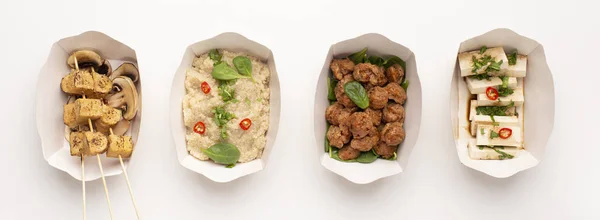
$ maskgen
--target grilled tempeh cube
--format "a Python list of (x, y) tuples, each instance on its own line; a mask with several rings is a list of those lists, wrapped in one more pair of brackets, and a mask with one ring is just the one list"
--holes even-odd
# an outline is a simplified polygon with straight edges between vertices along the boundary
[(80, 93), (81, 91), (75, 87), (74, 80), (75, 77), (73, 71), (66, 76), (62, 78), (61, 83), (61, 87), (62, 91), (68, 94), (72, 95), (76, 95)]
[(108, 140), (109, 144), (108, 150), (106, 156), (109, 157), (113, 157), (117, 158), (119, 155), (123, 158), (128, 158), (131, 156), (133, 149), (133, 144), (132, 140), (130, 136), (109, 135), (109, 136)]
[(105, 105), (104, 105), (102, 111), (103, 109), (103, 113), (102, 115), (99, 119), (95, 121), (96, 129), (100, 132), (107, 134), (109, 133), (109, 128), (110, 128), (114, 126), (121, 120), (122, 116), (122, 111), (119, 109), (113, 108), (109, 106)]
[(92, 95), (94, 92), (94, 85), (95, 85), (93, 76), (91, 70), (92, 69), (81, 69), (78, 71), (74, 70), (74, 86), (77, 91), (78, 94)]
[(86, 138), (84, 132), (71, 132), (70, 135), (69, 139), (70, 145), (70, 150), (71, 156), (80, 156), (85, 155), (84, 150), (85, 152), (86, 144)]
[(99, 132), (95, 132), (87, 131), (89, 132), (84, 132), (86, 140), (87, 145), (86, 143), (85, 154), (87, 156), (93, 156), (95, 155), (104, 153), (107, 149), (108, 145), (108, 143), (107, 139), (105, 135)]
[(103, 106), (101, 101), (96, 99), (77, 99), (74, 104), (75, 104), (75, 110), (76, 116), (78, 123), (83, 124), (87, 123), (87, 119), (95, 120), (101, 117), (102, 115), (102, 106)]
[(64, 124), (70, 128), (74, 128), (79, 125), (77, 118), (77, 116), (75, 110), (75, 104), (73, 103), (69, 103), (71, 104), (65, 104), (63, 110), (63, 118)]

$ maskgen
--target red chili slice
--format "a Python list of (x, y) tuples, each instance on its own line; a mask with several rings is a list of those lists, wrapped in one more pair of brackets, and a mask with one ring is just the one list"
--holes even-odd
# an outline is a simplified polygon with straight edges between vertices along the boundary
[(201, 84), (201, 88), (204, 94), (208, 94), (211, 90), (211, 89), (210, 85), (206, 82), (202, 82)]
[(486, 90), (486, 97), (487, 95), (488, 99), (493, 100), (497, 100), (499, 96), (499, 95), (498, 91), (494, 88), (492, 87), (488, 87)]
[(243, 130), (248, 130), (251, 126), (252, 125), (252, 121), (248, 118), (243, 119), (239, 124), (240, 126)]
[(505, 139), (506, 139), (512, 136), (512, 129), (508, 128), (503, 128), (501, 129), (500, 129), (498, 133), (500, 138)]
[(193, 128), (194, 132), (198, 133), (199, 134), (204, 134), (206, 130), (205, 124), (202, 122), (200, 121), (196, 123)]

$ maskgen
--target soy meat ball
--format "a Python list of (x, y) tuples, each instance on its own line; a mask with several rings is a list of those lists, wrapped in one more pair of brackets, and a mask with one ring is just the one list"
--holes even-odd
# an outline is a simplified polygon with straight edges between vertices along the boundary
[(350, 147), (363, 152), (370, 151), (379, 141), (379, 134), (377, 130), (376, 129), (372, 129), (369, 133), (369, 135), (365, 137), (361, 138), (354, 138), (350, 143)]
[(388, 145), (398, 145), (404, 140), (405, 136), (405, 132), (403, 128), (403, 124), (399, 122), (393, 122), (385, 125), (381, 132), (381, 140)]
[(369, 83), (376, 86), (382, 86), (386, 84), (387, 83), (387, 79), (384, 72), (385, 72), (384, 68), (368, 63), (360, 63), (355, 66), (353, 74), (354, 79), (360, 82), (367, 83)]
[(369, 102), (369, 106), (374, 109), (381, 109), (385, 107), (387, 105), (388, 101), (388, 95), (387, 90), (383, 88), (378, 86), (375, 86), (369, 90), (368, 91)]
[(351, 74), (353, 71), (355, 66), (354, 62), (346, 58), (347, 59), (333, 59), (330, 65), (330, 69), (332, 70), (333, 74), (336, 79), (341, 80), (343, 79), (344, 75)]
[(349, 142), (351, 138), (351, 134), (349, 131), (348, 127), (344, 126), (337, 126), (334, 125), (330, 126), (327, 132), (327, 138), (329, 142), (330, 145), (338, 148), (342, 148), (345, 144)]
[(394, 64), (386, 69), (386, 76), (388, 80), (388, 82), (392, 82), (399, 83), (401, 82), (404, 76), (404, 71), (402, 67), (398, 64)]
[(365, 113), (367, 113), (371, 119), (373, 123), (374, 126), (378, 126), (381, 124), (382, 116), (382, 111), (380, 110), (375, 110), (371, 108), (369, 108), (365, 110)]
[(395, 102), (400, 104), (404, 104), (407, 98), (406, 92), (405, 91), (398, 83), (392, 82), (393, 83), (389, 83), (385, 88), (387, 91), (390, 99), (394, 100)]
[(349, 108), (354, 107), (356, 107), (356, 104), (345, 94), (344, 89), (344, 85), (349, 82), (354, 81), (354, 80), (353, 76), (349, 74), (350, 75), (346, 75), (339, 81), (334, 90), (337, 101), (339, 103)]
[(370, 117), (367, 113), (363, 112), (356, 112), (351, 115), (351, 116), (349, 124), (350, 126), (350, 130), (354, 138), (362, 138), (368, 135), (370, 131), (375, 129), (375, 128), (372, 121)]
[(394, 154), (397, 150), (398, 149), (398, 145), (388, 145), (384, 142), (379, 142), (374, 148), (376, 154), (380, 156), (385, 159), (387, 159), (392, 158)]
[(356, 109), (357, 108), (346, 108), (341, 104), (337, 102), (327, 107), (326, 112), (326, 118), (329, 123), (333, 125), (339, 125), (343, 123)]
[(345, 160), (350, 160), (355, 159), (359, 157), (361, 152), (349, 146), (344, 146), (338, 151), (338, 155), (340, 159)]
[(405, 111), (402, 105), (396, 103), (392, 103), (388, 105), (383, 109), (383, 121), (388, 122), (386, 123), (393, 122), (397, 122), (404, 123)]

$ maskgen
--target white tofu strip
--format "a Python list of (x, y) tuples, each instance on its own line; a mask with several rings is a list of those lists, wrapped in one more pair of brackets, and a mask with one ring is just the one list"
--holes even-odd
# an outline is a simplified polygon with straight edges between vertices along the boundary
[(487, 66), (482, 67), (474, 73), (472, 72), (473, 62), (473, 55), (477, 59), (481, 58), (482, 56), (489, 55), (494, 58), (494, 60), (498, 62), (501, 60), (504, 62), (500, 65), (500, 72), (506, 72), (508, 68), (508, 60), (506, 55), (502, 47), (496, 47), (492, 48), (488, 48), (483, 54), (479, 54), (479, 50), (475, 51), (459, 53), (458, 56), (459, 64), (461, 71), (461, 75), (462, 77), (479, 74), (484, 73)]
[(508, 65), (508, 67), (505, 73), (506, 76), (515, 77), (526, 77), (527, 61), (527, 56), (517, 54), (516, 64), (514, 65)]
[[(498, 126), (485, 125), (479, 124), (477, 128), (476, 135), (477, 140), (476, 145), (497, 146), (508, 146), (521, 147), (522, 143), (521, 126), (506, 126), (502, 124)], [(503, 139), (499, 137), (492, 139), (490, 137), (491, 131), (498, 133), (501, 128), (508, 128), (512, 130), (512, 135), (506, 139)]]
[[(478, 125), (492, 125), (493, 123), (490, 116), (484, 115), (475, 115), (473, 120), (470, 123), (470, 131), (472, 136), (476, 136), (477, 129)], [(502, 125), (518, 126), (519, 125), (519, 121), (518, 117), (514, 116), (494, 116), (494, 120), (498, 123)]]
[(517, 157), (520, 150), (516, 147), (504, 147), (504, 149), (497, 149), (495, 150), (491, 148), (487, 147), (480, 148), (476, 145), (476, 141), (475, 139), (471, 139), (468, 146), (470, 158), (476, 160), (499, 160), (501, 155), (503, 155), (496, 151), (497, 150), (513, 156), (513, 157)]
[(471, 100), (470, 107), (469, 116), (469, 120), (472, 121), (474, 120), (474, 116), (477, 114), (476, 109), (478, 106), (477, 100)]
[[(465, 78), (468, 88), (471, 94), (478, 94), (485, 93), (487, 88), (490, 87), (497, 89), (502, 85), (502, 80), (498, 77), (491, 77), (488, 81), (487, 79), (479, 80), (468, 77), (466, 78)], [(517, 78), (515, 77), (509, 77), (508, 80), (508, 87), (513, 89), (517, 87)]]
[(505, 97), (498, 97), (498, 99), (494, 100), (490, 100), (485, 93), (483, 94), (478, 94), (477, 97), (478, 101), (477, 105), (480, 106), (504, 106), (509, 105), (513, 101), (515, 106), (520, 106), (523, 104), (524, 100), (523, 89), (521, 88), (515, 88), (513, 94)]

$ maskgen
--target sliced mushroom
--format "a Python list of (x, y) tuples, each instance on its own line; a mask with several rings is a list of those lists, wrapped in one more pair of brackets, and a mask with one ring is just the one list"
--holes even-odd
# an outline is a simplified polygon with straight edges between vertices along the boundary
[(121, 120), (114, 126), (112, 130), (114, 135), (122, 136), (126, 133), (130, 126), (130, 121), (126, 120)]
[(112, 74), (112, 67), (109, 61), (108, 60), (104, 60), (102, 64), (97, 69), (97, 73), (105, 75), (109, 76), (108, 75)]
[(112, 80), (118, 77), (123, 76), (130, 78), (133, 83), (137, 82), (139, 78), (139, 72), (136, 66), (131, 63), (124, 63), (118, 67), (115, 71), (110, 74), (109, 73), (109, 78)]
[(80, 51), (76, 51), (70, 55), (67, 61), (67, 64), (72, 68), (76, 68), (75, 63), (75, 57), (77, 60), (78, 66), (79, 68), (96, 67), (96, 68), (102, 65), (103, 64), (103, 60), (101, 56), (95, 52), (90, 50), (78, 50)]
[(138, 104), (138, 94), (134, 84), (130, 78), (122, 76), (118, 76), (113, 81), (113, 86), (116, 87), (116, 92), (107, 96), (106, 101), (108, 105), (114, 108), (119, 108), (123, 110), (123, 118), (126, 120), (130, 120), (134, 118), (137, 112)]

